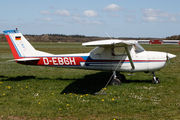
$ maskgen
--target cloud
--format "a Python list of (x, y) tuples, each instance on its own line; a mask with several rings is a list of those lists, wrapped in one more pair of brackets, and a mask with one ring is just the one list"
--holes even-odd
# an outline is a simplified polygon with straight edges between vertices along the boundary
[(133, 13), (137, 11), (133, 9), (134, 10), (128, 11)]
[(171, 13), (162, 11), (161, 9), (156, 9), (158, 10), (152, 9), (144, 9), (140, 11), (144, 14), (143, 15), (142, 20), (148, 22), (178, 22), (178, 21), (175, 17), (179, 16), (178, 15), (178, 14)]
[(163, 22), (163, 20), (159, 20), (158, 17), (142, 17), (142, 20), (148, 22)]
[(51, 18), (47, 17), (45, 18), (41, 18), (35, 19), (38, 21), (53, 21)]
[(137, 11), (133, 9), (131, 10), (125, 9), (125, 12), (128, 13), (135, 13)]
[(123, 9), (123, 7), (121, 7), (115, 4), (111, 4), (106, 7), (104, 7), (103, 11), (113, 12), (114, 11), (122, 11)]
[(56, 15), (63, 16), (70, 16), (70, 13), (66, 10), (56, 10), (54, 14)]
[(48, 11), (41, 11), (40, 14), (46, 15), (50, 15), (51, 13)]
[(130, 18), (136, 18), (136, 16), (134, 15), (125, 15), (125, 17)]
[(170, 18), (166, 21), (171, 22), (177, 22), (179, 21), (175, 18)]
[(90, 25), (102, 25), (103, 23), (104, 22), (95, 21), (91, 21), (87, 19), (82, 19), (78, 17), (74, 16), (73, 17), (73, 21), (79, 23), (79, 24)]
[(50, 6), (49, 9), (55, 9), (54, 6)]
[(161, 11), (163, 10), (157, 9), (159, 10), (151, 9), (143, 9), (142, 12), (144, 16), (151, 17), (175, 17), (176, 15), (172, 13)]
[(125, 21), (128, 22), (134, 22), (136, 20), (131, 18), (126, 18)]
[(98, 16), (97, 12), (96, 12), (93, 10), (86, 10), (85, 12), (84, 10), (84, 15), (90, 17), (97, 17)]
[(111, 17), (120, 17), (120, 15), (116, 14), (111, 14), (107, 16)]
[(136, 16), (134, 15), (125, 15), (125, 21), (128, 22), (135, 22), (136, 20)]
[(57, 27), (58, 26), (59, 27), (64, 26), (62, 24), (56, 23), (52, 25)]
[(73, 19), (78, 22), (81, 22), (82, 21), (79, 17), (73, 16)]

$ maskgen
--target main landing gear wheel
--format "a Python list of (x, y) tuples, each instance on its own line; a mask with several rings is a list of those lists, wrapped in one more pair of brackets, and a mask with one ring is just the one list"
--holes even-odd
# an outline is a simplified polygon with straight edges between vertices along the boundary
[(121, 81), (122, 81), (126, 80), (125, 76), (122, 74), (118, 74), (117, 72), (117, 76), (115, 71), (113, 71), (113, 72), (113, 78), (110, 83), (112, 85), (121, 85)]
[(125, 81), (126, 79), (124, 75), (123, 74), (119, 74), (118, 77), (119, 80), (121, 81)]
[(154, 72), (152, 72), (153, 76), (154, 76), (152, 80), (152, 83), (156, 84), (160, 84), (160, 79), (156, 77)]
[(112, 78), (111, 85), (121, 85), (121, 81), (117, 78), (113, 79)]

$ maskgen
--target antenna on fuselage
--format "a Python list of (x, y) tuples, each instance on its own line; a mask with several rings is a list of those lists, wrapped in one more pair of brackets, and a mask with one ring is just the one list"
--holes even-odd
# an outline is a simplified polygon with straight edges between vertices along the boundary
[(108, 38), (112, 39), (110, 35), (106, 32), (105, 33), (110, 37)]

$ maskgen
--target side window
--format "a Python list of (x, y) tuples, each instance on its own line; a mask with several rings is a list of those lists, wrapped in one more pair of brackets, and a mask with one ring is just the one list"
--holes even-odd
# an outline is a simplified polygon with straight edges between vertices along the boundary
[(101, 47), (97, 47), (90, 52), (92, 54), (99, 55), (103, 52), (105, 48)]
[(112, 56), (126, 55), (125, 47), (113, 47), (112, 50)]

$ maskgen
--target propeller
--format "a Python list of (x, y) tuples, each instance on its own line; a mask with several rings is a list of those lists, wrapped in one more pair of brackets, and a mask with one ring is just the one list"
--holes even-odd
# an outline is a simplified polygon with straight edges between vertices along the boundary
[(170, 60), (168, 55), (169, 53), (167, 50), (166, 57), (166, 61), (169, 61), (169, 65), (170, 64)]
[(173, 54), (172, 54), (167, 51), (166, 56), (166, 61), (169, 61), (170, 64), (170, 59), (174, 58), (175, 57), (177, 56)]

